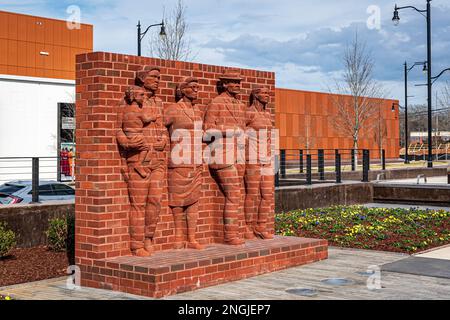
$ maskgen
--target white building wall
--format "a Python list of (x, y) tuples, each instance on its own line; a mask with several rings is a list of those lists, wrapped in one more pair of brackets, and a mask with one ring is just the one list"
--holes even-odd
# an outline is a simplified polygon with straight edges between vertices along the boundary
[[(31, 179), (31, 160), (17, 159), (8, 161), (1, 158), (10, 157), (57, 157), (57, 145), (58, 103), (75, 103), (75, 81), (0, 75), (0, 183), (14, 179)], [(56, 179), (56, 160), (45, 160), (42, 165), (40, 178)], [(27, 173), (26, 175), (17, 173)]]

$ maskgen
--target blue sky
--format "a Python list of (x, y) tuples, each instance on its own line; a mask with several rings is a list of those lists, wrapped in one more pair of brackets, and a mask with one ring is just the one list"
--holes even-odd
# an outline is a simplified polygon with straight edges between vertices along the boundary
[[(403, 64), (405, 60), (411, 62), (426, 60), (426, 20), (413, 10), (400, 10), (401, 24), (395, 28), (391, 22), (393, 8), (396, 1), (399, 6), (414, 5), (420, 9), (425, 8), (426, 0), (342, 0), (338, 1), (269, 0), (185, 0), (192, 47), (196, 55), (195, 61), (212, 64), (227, 65), (276, 71), (278, 87), (319, 91), (327, 91), (333, 79), (338, 78), (342, 70), (341, 58), (346, 45), (351, 41), (357, 30), (359, 39), (365, 40), (375, 62), (375, 78), (384, 83), (389, 92), (389, 96), (403, 101)], [(145, 25), (159, 22), (162, 18), (164, 6), (168, 12), (177, 0), (101, 0), (61, 1), (39, 0), (0, 0), (0, 10), (65, 19), (70, 15), (65, 11), (69, 5), (77, 5), (81, 8), (82, 22), (94, 25), (94, 50), (136, 54), (136, 24), (139, 19)], [(450, 66), (450, 0), (432, 0), (433, 62), (433, 74)], [(426, 103), (426, 87), (415, 87), (413, 83), (424, 83), (426, 79), (418, 67), (410, 72), (410, 94), (414, 96), (409, 103)], [(380, 28), (369, 28), (367, 22), (373, 11), (367, 12), (374, 6), (380, 10)], [(433, 88), (438, 91), (445, 80), (450, 80), (450, 72)], [(148, 47), (144, 42), (144, 54)], [(149, 32), (158, 32), (155, 28)]]

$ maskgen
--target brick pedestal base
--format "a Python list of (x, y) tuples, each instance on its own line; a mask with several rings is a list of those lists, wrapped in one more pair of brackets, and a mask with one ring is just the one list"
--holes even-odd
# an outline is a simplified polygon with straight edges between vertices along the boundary
[(272, 240), (257, 240), (247, 241), (245, 245), (236, 247), (218, 244), (211, 245), (203, 250), (172, 250), (157, 252), (149, 258), (143, 258), (130, 256), (95, 261), (93, 266), (81, 266), (82, 276), (82, 286), (113, 290), (134, 294), (152, 297), (161, 297), (237, 280), (325, 259), (328, 258), (327, 241), (321, 240), (292, 237), (276, 237)]

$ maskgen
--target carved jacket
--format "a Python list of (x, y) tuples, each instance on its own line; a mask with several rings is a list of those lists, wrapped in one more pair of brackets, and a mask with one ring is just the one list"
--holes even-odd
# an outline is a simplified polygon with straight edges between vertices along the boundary
[(166, 155), (164, 150), (156, 150), (154, 146), (156, 143), (161, 142), (165, 147), (169, 140), (169, 136), (166, 128), (163, 123), (163, 107), (161, 98), (154, 97), (146, 97), (143, 106), (143, 112), (147, 112), (156, 115), (156, 121), (152, 122), (144, 127), (144, 136), (147, 143), (152, 153), (152, 161), (151, 159), (152, 166), (158, 164), (164, 164), (166, 160)]
[(171, 105), (164, 110), (164, 124), (168, 129), (170, 137), (170, 150), (168, 166), (169, 168), (192, 167), (196, 167), (202, 165), (202, 138), (203, 134), (202, 127), (202, 118), (200, 109), (196, 105), (190, 106), (181, 100), (180, 102)]
[[(144, 125), (142, 131), (146, 145), (151, 153), (151, 161), (150, 166), (154, 167), (165, 164), (166, 158), (164, 150), (154, 150), (154, 144), (160, 140), (165, 147), (168, 141), (168, 133), (163, 124), (163, 119), (162, 100), (155, 97), (145, 99), (142, 109), (139, 111), (143, 114), (141, 118), (145, 120), (150, 117), (156, 118), (156, 121), (143, 121)], [(124, 107), (126, 107), (126, 103), (122, 100), (119, 105), (118, 114), (117, 132), (116, 135), (118, 143), (121, 147), (121, 159), (129, 163), (138, 162), (140, 149), (130, 144), (127, 137), (124, 132), (122, 127)]]
[(257, 161), (258, 164), (269, 164), (271, 161), (271, 155), (272, 133), (273, 126), (272, 119), (272, 114), (266, 110), (259, 110), (252, 104), (248, 109), (246, 115), (246, 124), (247, 128), (246, 133), (247, 139), (246, 158), (247, 162), (252, 162)]
[[(222, 138), (226, 137), (227, 131), (240, 130), (241, 134), (240, 138), (234, 138), (231, 145), (230, 138), (225, 141), (214, 141), (214, 146), (210, 150), (214, 149), (215, 158), (220, 160), (216, 162), (210, 160), (209, 165), (211, 169), (222, 169), (238, 163), (239, 159), (245, 158), (245, 139), (244, 135), (246, 124), (246, 108), (244, 103), (238, 99), (232, 97), (225, 92), (224, 92), (212, 100), (207, 109), (205, 114), (204, 125), (205, 134), (208, 140), (208, 133), (212, 133), (212, 131), (216, 131)], [(234, 156), (231, 158), (232, 162), (227, 160), (226, 153), (233, 149)], [(219, 142), (222, 147), (217, 147)], [(241, 138), (244, 138), (243, 142)]]

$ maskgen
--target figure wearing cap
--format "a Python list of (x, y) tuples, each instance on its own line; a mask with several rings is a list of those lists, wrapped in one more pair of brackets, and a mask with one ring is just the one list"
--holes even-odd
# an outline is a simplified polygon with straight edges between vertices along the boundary
[(219, 185), (225, 196), (225, 206), (223, 214), (224, 224), (225, 243), (232, 245), (239, 245), (245, 243), (239, 234), (239, 209), (244, 197), (241, 191), (245, 169), (245, 141), (241, 142), (244, 137), (245, 123), (245, 106), (237, 97), (240, 92), (241, 86), (241, 77), (239, 71), (230, 68), (219, 77), (222, 91), (217, 97), (213, 99), (206, 110), (204, 122), (205, 136), (208, 141), (210, 136), (214, 136), (214, 141), (208, 145), (210, 157), (207, 161), (213, 177)]
[(245, 205), (245, 217), (247, 228), (245, 235), (245, 239), (254, 239), (256, 236), (263, 239), (272, 239), (273, 235), (267, 231), (267, 224), (271, 210), (271, 203), (273, 198), (274, 176), (271, 153), (272, 141), (272, 114), (266, 108), (270, 100), (270, 93), (268, 88), (263, 86), (257, 86), (253, 88), (250, 97), (250, 105), (246, 113), (247, 137), (248, 137), (246, 162), (245, 181), (246, 192)]
[[(189, 248), (194, 249), (204, 249), (196, 240), (196, 232), (198, 216), (198, 205), (201, 194), (202, 174), (202, 121), (201, 112), (195, 104), (195, 101), (198, 97), (199, 86), (198, 79), (191, 77), (185, 79), (177, 85), (176, 98), (177, 103), (171, 105), (164, 110), (164, 124), (168, 129), (170, 136), (170, 151), (168, 169), (168, 180), (169, 204), (174, 218), (176, 242), (175, 249)], [(187, 239), (185, 239), (184, 230), (186, 229)]]

